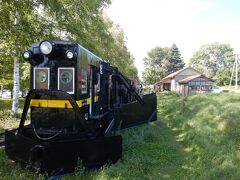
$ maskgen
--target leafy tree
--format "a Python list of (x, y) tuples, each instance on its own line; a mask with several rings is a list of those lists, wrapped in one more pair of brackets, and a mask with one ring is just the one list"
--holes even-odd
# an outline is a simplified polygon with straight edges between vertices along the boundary
[(190, 65), (202, 73), (211, 78), (218, 77), (220, 77), (220, 74), (226, 74), (226, 68), (232, 67), (234, 61), (233, 48), (231, 48), (229, 44), (222, 44), (215, 42), (217, 43), (208, 44), (201, 46), (199, 50), (195, 51), (191, 59), (190, 60)]
[[(2, 85), (13, 86), (13, 97), (12, 112), (13, 116), (17, 116), (18, 110), (18, 94), (20, 86), (19, 77), (19, 64), (22, 51), (28, 47), (29, 47), (30, 43), (38, 39), (35, 37), (41, 38), (45, 33), (45, 26), (45, 21), (38, 22), (40, 18), (37, 15), (37, 8), (39, 8), (39, 4), (35, 1), (28, 0), (22, 1), (14, 0), (16, 1), (0, 1), (0, 22), (1, 20), (0, 29), (0, 34), (1, 38), (0, 43), (0, 63), (4, 70), (2, 71), (0, 79)], [(14, 79), (12, 79), (11, 71), (12, 73), (14, 69)]]
[[(219, 71), (217, 71), (216, 76), (216, 85), (220, 86), (224, 86), (229, 85), (229, 84), (231, 77), (232, 70), (231, 68), (227, 68)], [(232, 84), (236, 84), (235, 83), (234, 79), (235, 80), (234, 78)]]
[(147, 53), (147, 57), (146, 57), (143, 59), (145, 67), (145, 69), (143, 73), (143, 79), (144, 83), (148, 85), (153, 84), (158, 81), (165, 76), (165, 70), (163, 66), (163, 61), (165, 61), (169, 50), (169, 48), (155, 47), (155, 48), (151, 50)]
[(175, 44), (173, 44), (171, 48), (166, 47), (164, 48), (160, 47), (156, 47), (148, 52), (147, 57), (143, 59), (145, 67), (145, 71), (143, 73), (143, 80), (147, 85), (153, 84), (161, 79), (165, 76), (178, 70), (184, 67), (185, 63), (183, 61), (179, 50)]
[[(216, 85), (221, 86), (225, 86), (229, 85), (231, 80), (232, 70), (233, 70), (232, 67), (230, 67), (217, 71), (215, 78), (216, 78)], [(234, 71), (233, 78), (231, 84), (234, 85), (235, 85), (235, 79), (236, 81), (235, 72), (235, 68)], [(240, 69), (238, 69), (238, 81), (240, 78)], [(239, 80), (238, 83), (239, 85)]]
[[(107, 53), (108, 51), (107, 57), (108, 55), (107, 59), (115, 66), (125, 75), (132, 79), (136, 79), (139, 80), (137, 73), (138, 73), (136, 66), (134, 64), (134, 58), (130, 53), (127, 48), (124, 35), (124, 31), (116, 25), (112, 24), (112, 25), (110, 28), (110, 33), (112, 34), (114, 41), (110, 41), (108, 45), (108, 48)], [(108, 22), (110, 23), (111, 22), (107, 19)]]
[(181, 56), (180, 52), (177, 46), (175, 45), (177, 44), (173, 44), (169, 51), (168, 50), (168, 54), (163, 63), (163, 66), (165, 70), (165, 74), (167, 74), (167, 75), (177, 71), (183, 68), (185, 64), (182, 59)]
[(124, 33), (122, 29), (115, 25), (107, 17), (103, 15), (102, 9), (112, 3), (108, 0), (95, 0), (91, 1), (81, 0), (66, 0), (60, 3), (57, 0), (53, 1), (44, 1), (44, 3), (46, 14), (51, 14), (58, 28), (61, 29), (66, 39), (78, 42), (85, 47), (100, 57), (108, 61), (113, 65), (118, 67), (121, 72), (130, 77), (135, 79), (139, 77), (137, 77), (137, 70), (134, 64), (134, 60), (128, 50), (124, 38)]
[[(32, 42), (40, 41), (46, 39), (61, 39), (75, 41), (79, 43), (100, 57), (106, 59), (114, 65), (117, 65), (122, 72), (133, 78), (137, 78), (137, 70), (134, 64), (134, 59), (127, 49), (124, 39), (124, 32), (119, 28), (114, 26), (112, 22), (103, 15), (103, 9), (111, 4), (111, 0), (94, 0), (90, 1), (84, 0), (66, 0), (62, 1), (54, 0), (35, 0), (37, 1), (28, 0), (18, 1), (20, 0), (6, 1), (0, 1), (0, 55), (0, 84), (12, 89), (13, 85), (12, 73), (14, 68), (13, 63), (13, 59), (17, 60), (15, 64), (16, 69), (18, 72), (18, 62), (21, 61), (21, 53), (28, 48)], [(21, 80), (25, 82), (29, 79), (29, 66), (24, 63), (20, 64), (21, 74)], [(28, 87), (28, 83), (22, 83), (22, 89)], [(17, 92), (15, 93), (16, 97), (15, 102), (18, 102)], [(18, 23), (14, 25), (17, 16)], [(15, 107), (15, 115), (17, 111)]]

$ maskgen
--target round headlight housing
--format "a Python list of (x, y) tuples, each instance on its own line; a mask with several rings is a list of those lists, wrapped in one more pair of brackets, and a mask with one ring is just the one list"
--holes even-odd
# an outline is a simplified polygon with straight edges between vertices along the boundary
[(46, 82), (47, 78), (47, 73), (44, 71), (40, 71), (38, 74), (37, 81), (42, 83)]
[(29, 49), (27, 52), (26, 50), (23, 54), (23, 58), (27, 60), (31, 59), (33, 54), (32, 53)]
[(69, 50), (69, 51), (66, 52), (66, 58), (69, 59), (73, 59), (74, 55), (74, 53), (73, 52)]
[(67, 84), (72, 81), (72, 77), (73, 78), (71, 73), (67, 71), (63, 71), (60, 76), (60, 79), (63, 84)]
[(49, 55), (53, 50), (53, 44), (51, 42), (47, 41), (42, 41), (44, 42), (41, 42), (39, 47), (42, 54), (47, 55)]

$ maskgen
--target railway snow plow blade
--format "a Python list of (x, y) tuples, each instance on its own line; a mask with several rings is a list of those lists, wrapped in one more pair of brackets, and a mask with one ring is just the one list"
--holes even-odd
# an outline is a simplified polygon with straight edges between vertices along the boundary
[[(79, 163), (87, 169), (98, 168), (109, 163), (115, 163), (122, 155), (122, 139), (121, 135), (111, 136), (104, 136), (96, 135), (86, 122), (77, 105), (70, 95), (62, 91), (36, 90), (31, 90), (26, 98), (24, 107), (20, 123), (19, 128), (5, 132), (5, 150), (9, 158), (31, 170), (50, 175), (58, 175), (73, 172)], [(70, 103), (72, 108), (62, 108), (58, 112), (59, 108), (51, 108), (51, 115), (48, 114), (50, 108), (42, 107), (45, 99), (51, 100), (58, 101), (56, 99)], [(42, 100), (39, 107), (32, 107), (31, 104), (32, 100), (37, 98)], [(25, 125), (28, 110), (31, 106), (31, 122), (29, 125)], [(62, 118), (64, 109), (66, 112), (67, 117), (64, 117), (67, 123), (64, 123)], [(58, 123), (58, 119), (61, 123), (62, 127), (59, 128)], [(71, 120), (71, 117), (76, 117), (75, 119)], [(74, 112), (74, 116), (70, 114)], [(56, 116), (52, 115), (55, 113)]]
[(157, 101), (156, 94), (154, 93), (150, 94), (147, 94), (142, 96), (142, 100), (144, 101), (144, 104), (141, 104), (138, 102), (137, 101), (126, 104), (121, 105), (120, 107), (116, 108), (116, 121), (120, 123), (117, 124), (119, 124), (118, 129), (122, 129), (131, 127), (136, 126), (140, 124), (157, 120), (157, 116), (156, 112), (157, 106)]

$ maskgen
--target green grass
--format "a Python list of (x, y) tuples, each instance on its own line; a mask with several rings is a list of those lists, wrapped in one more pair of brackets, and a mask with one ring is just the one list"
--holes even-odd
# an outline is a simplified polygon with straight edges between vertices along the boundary
[[(85, 173), (80, 169), (70, 176), (65, 177), (64, 179), (239, 179), (240, 175), (240, 119), (239, 115), (240, 109), (240, 95), (236, 94), (219, 94), (195, 95), (187, 97), (183, 97), (175, 94), (166, 93), (164, 94), (158, 94), (158, 120), (152, 123), (142, 125), (136, 128), (126, 130), (122, 132), (123, 138), (123, 157), (117, 163), (110, 166), (103, 167), (102, 169)], [(29, 173), (28, 171), (22, 169), (9, 160), (2, 149), (0, 149), (0, 179), (43, 179), (43, 177)], [(8, 113), (3, 113), (11, 104), (5, 101), (0, 101), (0, 111), (5, 117), (0, 116), (0, 122), (7, 118), (9, 122), (16, 121), (9, 118)], [(0, 128), (5, 129), (6, 126), (1, 124)]]
[[(221, 89), (226, 90), (236, 90), (235, 85), (236, 84), (232, 84), (232, 85), (229, 89), (229, 85), (225, 86), (220, 86)], [(240, 90), (240, 86), (239, 84), (237, 90)]]
[[(19, 119), (12, 118), (11, 115), (11, 110), (12, 100), (10, 99), (0, 99), (0, 133), (4, 131), (4, 129), (9, 129), (18, 127), (19, 121)], [(19, 104), (19, 115), (21, 114), (23, 105), (24, 104), (24, 100), (22, 99), (20, 99)]]
[[(35, 175), (23, 169), (19, 166), (12, 162), (6, 155), (3, 148), (2, 150), (0, 147), (0, 179), (13, 180), (19, 179), (20, 180), (31, 179), (35, 178), (39, 179), (43, 179), (40, 175)], [(0, 99), (0, 133), (4, 132), (7, 129), (17, 128), (19, 124), (20, 119), (12, 118), (11, 115), (11, 108), (12, 100), (10, 99)], [(19, 109), (19, 113), (21, 113), (24, 102), (24, 100), (20, 99), (19, 103), (20, 108)]]
[(240, 95), (220, 94), (210, 94), (206, 95), (199, 95), (191, 96), (186, 98), (182, 97), (177, 99), (173, 96), (169, 97), (165, 96), (161, 96), (163, 104), (165, 102), (170, 103), (165, 108), (161, 108), (160, 112), (163, 116), (165, 122), (169, 123), (171, 129), (178, 132), (178, 136), (176, 136), (176, 140), (181, 143), (186, 153), (184, 166), (187, 170), (187, 177), (195, 179), (238, 179), (240, 176), (240, 171), (238, 170), (240, 167), (240, 120), (239, 114), (240, 108)]

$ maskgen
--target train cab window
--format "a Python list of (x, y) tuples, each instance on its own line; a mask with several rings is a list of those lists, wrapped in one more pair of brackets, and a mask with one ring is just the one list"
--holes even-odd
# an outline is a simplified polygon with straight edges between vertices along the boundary
[(62, 90), (65, 91), (70, 94), (74, 94), (74, 68), (70, 68), (64, 67), (62, 68), (58, 68), (58, 90)]
[(100, 75), (101, 74), (97, 73), (97, 81), (98, 79), (97, 84), (97, 92), (101, 91), (100, 90)]
[(49, 68), (43, 68), (35, 67), (34, 69), (34, 73), (33, 88), (36, 89), (49, 89), (50, 80), (49, 79), (49, 72), (50, 72)]
[(82, 73), (82, 80), (81, 84), (82, 94), (86, 94), (87, 92), (87, 71), (86, 70), (82, 68), (81, 75)]

